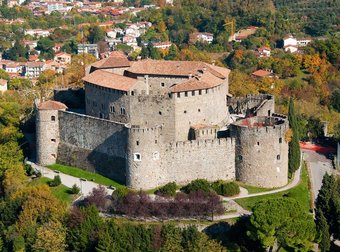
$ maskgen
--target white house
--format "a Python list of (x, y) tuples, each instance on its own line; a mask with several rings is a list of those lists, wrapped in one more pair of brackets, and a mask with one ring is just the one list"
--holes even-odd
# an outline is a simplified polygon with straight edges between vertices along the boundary
[(124, 43), (130, 46), (136, 46), (138, 45), (136, 37), (131, 36), (129, 35), (125, 35), (123, 38), (123, 43)]
[(162, 49), (166, 49), (170, 47), (171, 47), (172, 43), (173, 42), (168, 41), (166, 42), (158, 42), (152, 43), (155, 48)]
[(3, 79), (0, 79), (0, 92), (3, 93), (8, 90), (8, 87), (7, 82), (8, 84), (7, 80)]
[(270, 57), (271, 55), (271, 49), (268, 47), (265, 46), (261, 47), (257, 49), (256, 50), (256, 55), (259, 57)]
[(56, 54), (54, 58), (54, 62), (55, 61), (59, 63), (66, 64), (70, 64), (71, 62), (71, 54), (69, 54), (64, 52), (60, 52)]
[(307, 38), (297, 38), (297, 45), (300, 47), (307, 46), (311, 41), (311, 39)]
[(28, 29), (26, 30), (25, 30), (24, 34), (27, 35), (35, 36), (40, 37), (48, 37), (50, 35), (50, 31), (49, 30), (35, 29)]
[(50, 13), (54, 11), (60, 11), (64, 10), (64, 7), (62, 2), (48, 2), (47, 5), (47, 9), (48, 13)]
[(208, 44), (212, 43), (212, 42), (214, 38), (213, 34), (211, 33), (203, 32), (201, 33), (197, 33), (197, 40), (203, 42), (210, 43)]
[(24, 75), (27, 77), (31, 78), (35, 78), (39, 76), (45, 69), (46, 71), (46, 67), (44, 62), (28, 62), (25, 64), (24, 71)]

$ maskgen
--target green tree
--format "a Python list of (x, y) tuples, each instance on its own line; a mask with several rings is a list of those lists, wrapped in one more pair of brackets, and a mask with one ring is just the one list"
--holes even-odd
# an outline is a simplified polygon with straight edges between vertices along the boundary
[(326, 252), (330, 250), (330, 240), (329, 227), (327, 221), (327, 220), (323, 214), (320, 210), (316, 212), (316, 223), (318, 234), (319, 232), (320, 239), (319, 246), (320, 244), (320, 249), (322, 252)]
[(0, 79), (2, 79), (9, 80), (9, 76), (7, 72), (5, 70), (1, 69), (0, 70)]
[(292, 139), (289, 143), (289, 156), (288, 154), (289, 159), (288, 161), (290, 177), (299, 167), (300, 165), (300, 155), (301, 157), (299, 142), (298, 126), (296, 115), (295, 113), (294, 102), (292, 98), (290, 98), (288, 112), (288, 117), (290, 128), (292, 129), (293, 133)]
[(278, 251), (282, 248), (287, 250), (310, 251), (312, 244), (310, 243), (314, 240), (316, 232), (312, 215), (306, 213), (296, 200), (288, 198), (283, 198), (281, 199), (273, 199), (260, 202), (253, 208), (253, 214), (250, 218), (250, 223), (251, 225), (248, 234), (252, 239), (257, 240), (262, 244), (263, 248)]
[(88, 41), (93, 44), (98, 43), (100, 41), (104, 40), (105, 34), (103, 30), (98, 26), (91, 26), (89, 29)]
[(54, 57), (54, 53), (53, 46), (54, 48), (54, 43), (51, 39), (47, 37), (44, 37), (38, 40), (36, 49), (40, 51), (41, 51), (41, 57), (45, 59), (53, 59)]
[(178, 55), (177, 47), (173, 44), (172, 44), (169, 49), (169, 51), (165, 58), (167, 60), (172, 60), (176, 59), (176, 58)]
[(331, 105), (333, 108), (335, 110), (340, 113), (340, 89), (335, 90), (332, 94), (331, 99)]

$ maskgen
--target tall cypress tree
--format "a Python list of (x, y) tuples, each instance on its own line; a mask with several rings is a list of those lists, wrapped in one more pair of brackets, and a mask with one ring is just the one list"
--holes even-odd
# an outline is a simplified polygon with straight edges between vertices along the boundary
[(291, 140), (289, 144), (289, 163), (288, 161), (289, 168), (289, 172), (290, 176), (299, 168), (300, 162), (300, 155), (301, 155), (300, 151), (299, 140), (298, 127), (297, 120), (294, 107), (294, 102), (292, 98), (290, 98), (289, 105), (288, 118), (290, 127), (293, 131), (293, 135)]

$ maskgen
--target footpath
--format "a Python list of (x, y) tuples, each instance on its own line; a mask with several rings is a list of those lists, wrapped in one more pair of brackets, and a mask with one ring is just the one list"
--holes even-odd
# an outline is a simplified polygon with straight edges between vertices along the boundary
[[(55, 177), (53, 176), (59, 175), (61, 179), (61, 183), (66, 186), (70, 188), (75, 184), (81, 189), (81, 193), (84, 197), (89, 195), (92, 191), (93, 189), (98, 187), (100, 184), (90, 181), (85, 181), (80, 179), (80, 178), (68, 175), (60, 172), (56, 172), (46, 167), (38, 165), (32, 162), (28, 161), (27, 160), (27, 164), (31, 165), (33, 169), (40, 171), (43, 177), (46, 177), (52, 179)], [(113, 191), (112, 189), (106, 188), (108, 194), (111, 195)]]
[[(276, 189), (269, 191), (251, 194), (244, 188), (240, 187), (240, 194), (236, 196), (232, 197), (220, 197), (225, 202), (225, 206), (234, 212), (231, 213), (213, 217), (215, 221), (235, 218), (251, 214), (251, 212), (243, 208), (234, 201), (236, 199), (248, 198), (277, 193), (288, 190), (296, 186), (300, 182), (301, 166), (295, 173), (292, 181), (284, 187)], [(90, 194), (94, 188), (98, 187), (100, 184), (90, 181), (84, 181), (77, 177), (74, 177), (60, 172), (56, 172), (46, 167), (38, 165), (27, 160), (27, 164), (31, 165), (33, 169), (40, 171), (43, 176), (52, 179), (57, 175), (59, 175), (61, 179), (61, 183), (66, 186), (71, 188), (75, 183), (81, 190), (82, 198)], [(112, 189), (106, 188), (108, 194), (111, 195), (113, 191)]]

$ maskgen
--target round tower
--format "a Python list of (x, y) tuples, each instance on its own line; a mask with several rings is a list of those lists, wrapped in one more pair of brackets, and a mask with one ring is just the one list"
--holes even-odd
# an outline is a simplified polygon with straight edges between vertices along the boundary
[(59, 129), (58, 110), (62, 110), (64, 111), (68, 108), (65, 104), (55, 101), (47, 101), (39, 104), (37, 108), (36, 123), (36, 135), (37, 157), (37, 163), (44, 165), (48, 165), (56, 163), (58, 146), (59, 142)]
[(272, 117), (260, 116), (258, 117), (253, 117), (240, 120), (231, 125), (231, 136), (235, 138), (236, 142), (235, 150), (236, 180), (255, 186), (268, 188), (281, 187), (288, 183), (288, 144), (285, 140), (285, 132), (289, 129), (288, 120), (283, 117)]
[(161, 165), (162, 155), (160, 145), (161, 147), (161, 127), (156, 127), (150, 128), (130, 128), (129, 131), (128, 145), (127, 158), (127, 166), (126, 183), (128, 187), (135, 189), (149, 189), (154, 188), (162, 184), (167, 174), (161, 171)]

